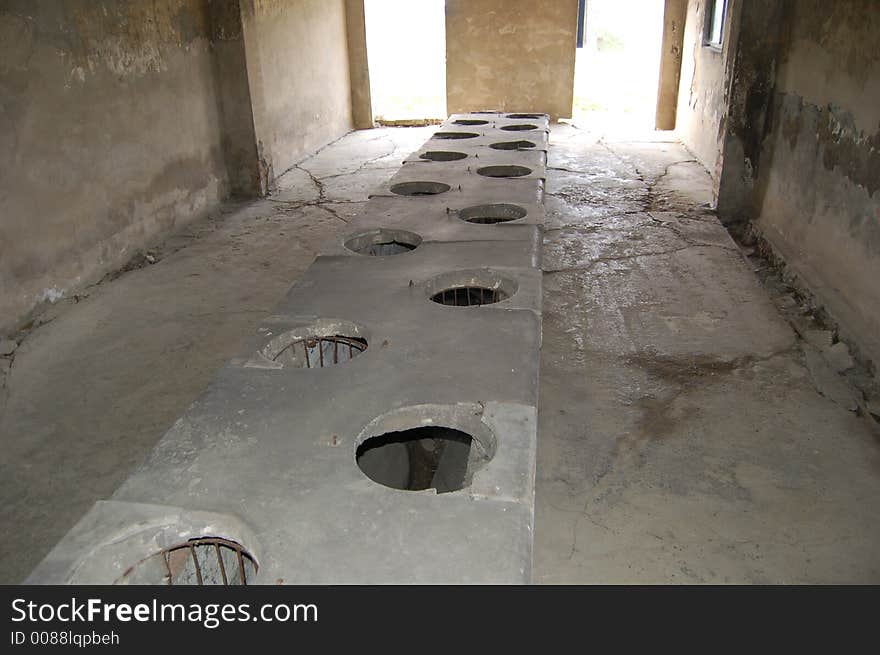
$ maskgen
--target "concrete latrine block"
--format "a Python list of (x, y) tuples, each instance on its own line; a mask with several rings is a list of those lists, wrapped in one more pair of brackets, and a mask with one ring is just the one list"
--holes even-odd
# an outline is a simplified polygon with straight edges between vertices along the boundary
[[(469, 114), (453, 116), (437, 132), (480, 130), (463, 139), (433, 138), (367, 201), (365, 208), (298, 280), (241, 351), (165, 435), (146, 462), (106, 502), (98, 503), (27, 579), (33, 583), (243, 584), (248, 583), (524, 583), (531, 574), (541, 310), (541, 241), (548, 118), (541, 115)], [(535, 145), (501, 150), (495, 144), (527, 139)], [(420, 157), (427, 152), (460, 152), (461, 156)], [(472, 140), (460, 150), (435, 145)]]

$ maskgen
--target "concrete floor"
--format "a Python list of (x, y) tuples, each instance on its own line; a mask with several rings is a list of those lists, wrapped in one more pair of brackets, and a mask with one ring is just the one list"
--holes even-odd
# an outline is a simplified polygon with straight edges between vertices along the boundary
[[(679, 144), (657, 140), (613, 140), (562, 125), (554, 130), (548, 175), (545, 291), (534, 574), (536, 582), (880, 582), (880, 451), (873, 428), (862, 418), (818, 393), (799, 342), (733, 242), (705, 206), (712, 195), (708, 175)], [(392, 175), (405, 155), (423, 143), (433, 128), (356, 131), (286, 173), (272, 199), (234, 205), (193, 225), (150, 252), (157, 261), (90, 288), (86, 296), (54, 307), (17, 347), (0, 396), (0, 431), (5, 454), (0, 467), (0, 582), (19, 582), (94, 501), (110, 495), (307, 267), (319, 247), (354, 214), (369, 191)]]

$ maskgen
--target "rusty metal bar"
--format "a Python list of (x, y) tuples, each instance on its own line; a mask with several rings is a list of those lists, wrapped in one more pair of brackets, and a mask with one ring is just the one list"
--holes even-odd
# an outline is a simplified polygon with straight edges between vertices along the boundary
[(226, 573), (225, 566), (219, 544), (215, 542), (214, 546), (219, 565), (224, 586), (228, 586), (227, 574)]
[(195, 546), (190, 544), (189, 549), (194, 563), (197, 580), (197, 585), (202, 586), (203, 584), (203, 580), (199, 563), (198, 562), (198, 558), (196, 553)]
[(168, 572), (168, 585), (173, 587), (173, 574), (170, 565), (170, 552), (164, 550), (161, 554), (167, 570)]

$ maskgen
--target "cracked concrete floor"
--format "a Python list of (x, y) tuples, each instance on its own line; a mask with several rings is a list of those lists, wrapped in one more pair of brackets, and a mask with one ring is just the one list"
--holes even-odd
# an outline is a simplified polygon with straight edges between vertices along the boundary
[[(679, 145), (660, 141), (603, 141), (568, 126), (554, 128), (548, 176), (545, 295), (534, 574), (537, 582), (813, 582), (878, 581), (880, 529), (876, 499), (880, 490), (877, 443), (864, 421), (816, 393), (805, 367), (800, 345), (714, 216), (703, 207), (712, 193), (708, 176)], [(18, 347), (0, 399), (0, 435), (5, 452), (0, 467), (0, 582), (18, 582), (94, 501), (109, 496), (312, 261), (318, 246), (343, 226), (365, 200), (435, 128), (375, 129), (348, 135), (286, 173), (270, 199), (227, 206), (150, 250), (158, 261), (86, 290), (85, 298), (56, 305)]]
[(656, 135), (645, 141), (610, 141), (567, 126), (554, 129), (548, 167), (548, 222), (544, 242), (544, 314), (539, 423), (534, 578), (542, 583), (855, 583), (880, 581), (880, 449), (872, 425), (817, 392), (804, 360), (803, 345), (780, 314), (732, 240), (710, 211), (711, 180), (683, 147)]

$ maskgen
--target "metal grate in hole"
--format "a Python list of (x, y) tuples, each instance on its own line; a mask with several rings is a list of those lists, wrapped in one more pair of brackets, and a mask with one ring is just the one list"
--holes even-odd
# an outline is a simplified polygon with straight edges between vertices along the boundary
[(509, 297), (507, 293), (502, 290), (476, 286), (462, 286), (445, 289), (434, 294), (430, 297), (431, 301), (442, 305), (451, 306), (479, 306), (493, 304), (505, 300)]
[(360, 338), (335, 335), (333, 336), (310, 337), (294, 340), (271, 358), (276, 361), (287, 367), (308, 368), (322, 368), (349, 361), (367, 349), (367, 340)]
[(258, 566), (251, 554), (240, 544), (228, 539), (216, 537), (199, 537), (164, 549), (146, 558), (128, 569), (116, 583), (145, 584), (163, 584), (171, 586), (195, 585), (199, 586), (214, 585), (246, 585), (257, 574)]
[(401, 254), (412, 251), (421, 244), (422, 238), (417, 234), (403, 230), (379, 228), (359, 233), (346, 240), (343, 245), (349, 250), (362, 255), (375, 256), (387, 256)]

